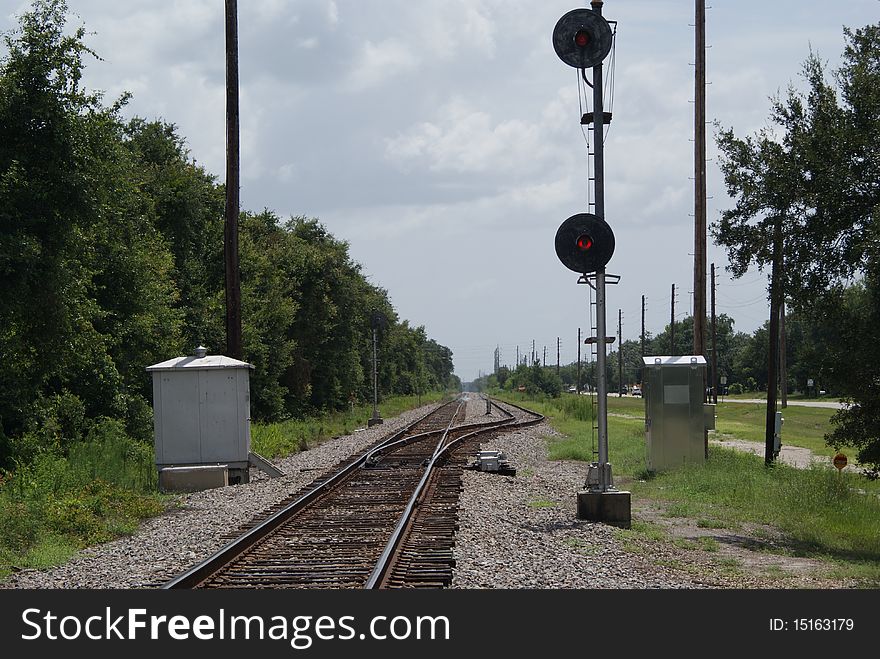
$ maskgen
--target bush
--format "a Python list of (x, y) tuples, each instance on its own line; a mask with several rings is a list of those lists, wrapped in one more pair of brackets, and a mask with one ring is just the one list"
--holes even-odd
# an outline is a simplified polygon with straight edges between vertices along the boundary
[(592, 422), (593, 418), (593, 404), (589, 396), (566, 396), (553, 401), (553, 405), (570, 417), (585, 422)]
[(116, 419), (102, 417), (96, 421), (89, 431), (85, 441), (74, 445), (69, 452), (70, 468), (80, 473), (79, 483), (85, 483), (95, 479), (100, 479), (112, 484), (139, 492), (147, 492), (153, 490), (156, 484), (157, 476), (153, 460), (154, 452), (152, 445), (129, 437), (122, 422)]
[(64, 451), (72, 444), (81, 440), (88, 426), (84, 403), (75, 395), (65, 392), (45, 397), (41, 397), (34, 401), (29, 410), (27, 428), (22, 437), (9, 442), (11, 450), (12, 463), (30, 462), (37, 454), (45, 452)]
[(164, 506), (155, 492), (156, 477), (152, 446), (128, 437), (122, 420), (99, 418), (91, 424), (84, 439), (69, 445), (68, 455), (64, 457), (58, 447), (51, 450), (40, 444), (44, 437), (32, 432), (25, 436), (34, 447), (31, 462), (19, 462), (14, 472), (0, 472), (0, 576), (12, 565), (33, 566), (48, 559), (44, 556), (47, 542), (52, 545), (54, 560), (60, 560), (74, 549), (111, 539), (119, 535), (133, 532), (141, 519), (159, 514)]
[(27, 551), (36, 543), (41, 525), (34, 523), (34, 517), (27, 503), (21, 501), (9, 500), (0, 497), (0, 550), (5, 549), (10, 552), (17, 553), (23, 553)]
[(731, 395), (737, 395), (743, 393), (743, 388), (742, 384), (738, 383), (733, 383), (728, 389), (728, 393)]

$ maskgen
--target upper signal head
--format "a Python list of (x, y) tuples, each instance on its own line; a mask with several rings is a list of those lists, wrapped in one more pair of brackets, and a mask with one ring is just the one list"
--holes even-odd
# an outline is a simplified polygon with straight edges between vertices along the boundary
[(559, 19), (553, 33), (553, 48), (562, 61), (570, 66), (581, 69), (591, 68), (604, 60), (610, 52), (612, 41), (612, 32), (608, 22), (597, 12), (583, 7), (569, 11)]

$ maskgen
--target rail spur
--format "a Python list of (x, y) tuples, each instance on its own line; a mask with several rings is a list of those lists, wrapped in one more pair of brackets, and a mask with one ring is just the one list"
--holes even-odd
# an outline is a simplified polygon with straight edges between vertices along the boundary
[(407, 588), (443, 588), (451, 582), (461, 474), (484, 440), (520, 426), (541, 422), (543, 416), (507, 403), (487, 402), (493, 418), (480, 422), (463, 423), (466, 402), (463, 398), (441, 405), (420, 419), (383, 440), (360, 455), (326, 473), (282, 506), (278, 506), (209, 558), (160, 586), (164, 589), (199, 588), (249, 589), (292, 588), (352, 589)]

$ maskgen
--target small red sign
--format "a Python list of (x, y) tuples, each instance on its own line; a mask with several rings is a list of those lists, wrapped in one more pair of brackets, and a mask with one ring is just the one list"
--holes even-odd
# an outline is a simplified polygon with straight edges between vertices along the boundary
[(834, 456), (833, 460), (833, 464), (838, 470), (842, 470), (848, 463), (846, 455), (839, 453)]

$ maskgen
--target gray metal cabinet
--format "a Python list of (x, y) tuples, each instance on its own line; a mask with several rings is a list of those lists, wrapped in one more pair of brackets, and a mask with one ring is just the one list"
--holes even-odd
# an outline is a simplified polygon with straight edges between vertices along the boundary
[(702, 462), (705, 458), (706, 434), (707, 426), (704, 407), (704, 386), (707, 361), (701, 356), (656, 356), (643, 358), (642, 391), (645, 410), (647, 468), (652, 471), (660, 471), (678, 467), (687, 462)]
[(220, 355), (208, 356), (202, 347), (192, 356), (180, 357), (147, 367), (153, 378), (153, 389), (155, 460), (157, 467), (211, 464), (225, 464), (231, 469), (247, 469), (250, 451), (250, 418), (249, 373), (254, 367), (250, 364)]

